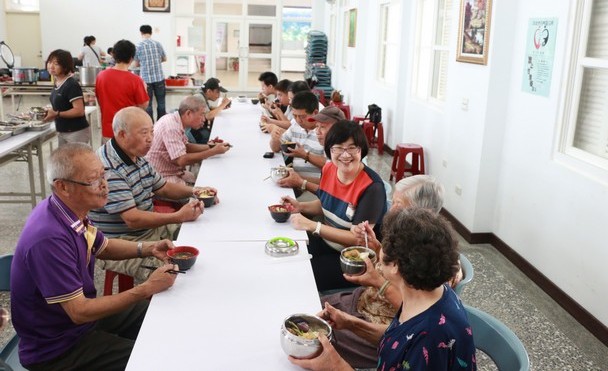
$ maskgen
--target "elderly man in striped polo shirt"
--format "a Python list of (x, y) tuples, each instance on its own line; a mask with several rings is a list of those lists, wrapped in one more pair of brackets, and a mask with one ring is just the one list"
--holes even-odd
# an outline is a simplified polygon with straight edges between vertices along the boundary
[[(113, 121), (114, 138), (98, 149), (97, 154), (105, 167), (109, 191), (108, 200), (105, 206), (91, 211), (88, 216), (107, 237), (139, 241), (145, 241), (165, 239), (175, 240), (180, 222), (196, 220), (202, 213), (204, 206), (200, 201), (190, 201), (174, 213), (157, 213), (153, 211), (153, 196), (176, 200), (192, 197), (193, 188), (182, 184), (168, 182), (160, 176), (144, 157), (150, 149), (153, 135), (153, 127), (151, 119), (142, 109), (135, 107), (129, 107), (119, 110)], [(98, 260), (98, 264), (103, 268), (132, 276), (141, 281), (147, 278), (150, 271), (139, 267), (143, 264), (158, 264), (146, 258), (122, 261)]]
[(202, 126), (204, 119), (206, 102), (204, 96), (196, 94), (182, 99), (178, 111), (164, 116), (155, 124), (154, 129), (155, 133), (151, 148), (145, 157), (152, 165), (157, 172), (169, 182), (192, 185), (196, 182), (195, 175), (186, 169), (187, 165), (197, 164), (209, 157), (226, 152), (231, 146), (227, 143), (221, 143), (197, 144), (189, 143), (185, 133), (186, 128), (198, 129)]

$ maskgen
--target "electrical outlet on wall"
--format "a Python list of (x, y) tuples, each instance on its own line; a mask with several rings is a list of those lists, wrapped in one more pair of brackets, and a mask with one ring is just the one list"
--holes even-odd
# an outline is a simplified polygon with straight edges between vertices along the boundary
[(462, 195), (462, 187), (460, 185), (456, 185), (455, 188), (455, 193), (460, 196)]
[(461, 110), (466, 111), (468, 111), (469, 107), (469, 99), (465, 97), (463, 97), (461, 103)]

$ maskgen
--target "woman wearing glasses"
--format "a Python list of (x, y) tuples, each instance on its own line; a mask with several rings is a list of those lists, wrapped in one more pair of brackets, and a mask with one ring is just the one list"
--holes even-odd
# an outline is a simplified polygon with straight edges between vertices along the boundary
[[(284, 197), (283, 202), (292, 204), (296, 213), (291, 216), (291, 223), (294, 228), (310, 232), (308, 248), (313, 257), (311, 261), (318, 291), (354, 286), (345, 280), (341, 272), (339, 261), (340, 249), (357, 244), (357, 238), (350, 231), (351, 227), (367, 220), (377, 235), (380, 231), (382, 218), (386, 212), (386, 195), (383, 182), (379, 175), (370, 168), (363, 164), (362, 160), (368, 153), (367, 139), (359, 125), (351, 121), (337, 121), (327, 134), (324, 146), (326, 156), (331, 159), (323, 168), (318, 193), (319, 200), (307, 202), (299, 202), (290, 197)], [(323, 221), (314, 221), (315, 217)]]

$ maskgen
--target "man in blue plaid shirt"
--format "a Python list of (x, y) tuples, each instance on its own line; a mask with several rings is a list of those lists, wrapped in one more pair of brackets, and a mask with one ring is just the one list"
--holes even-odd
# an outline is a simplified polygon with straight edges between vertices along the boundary
[(152, 108), (154, 95), (156, 97), (157, 109), (157, 120), (166, 113), (165, 102), (166, 89), (164, 76), (161, 63), (167, 60), (165, 52), (161, 44), (157, 41), (151, 39), (152, 33), (152, 29), (150, 25), (141, 25), (140, 30), (143, 40), (137, 46), (135, 58), (136, 65), (140, 66), (140, 75), (147, 85), (147, 90), (149, 98), (149, 103), (146, 111), (150, 116), (154, 122), (153, 110)]

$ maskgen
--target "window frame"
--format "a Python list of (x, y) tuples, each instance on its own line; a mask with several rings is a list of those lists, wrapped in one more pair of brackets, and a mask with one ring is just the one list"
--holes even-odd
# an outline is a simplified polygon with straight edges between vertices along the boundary
[[(446, 76), (446, 89), (444, 92), (444, 100), (433, 96), (433, 91), (439, 91), (439, 86), (441, 79), (437, 79), (437, 84), (434, 86), (435, 56), (439, 53), (447, 53), (447, 61), (450, 57), (450, 45), (447, 41), (445, 45), (436, 44), (440, 8), (439, 10), (440, 0), (417, 0), (416, 30), (414, 56), (412, 79), (412, 97), (417, 100), (428, 103), (436, 107), (444, 107), (446, 102), (447, 82)], [(454, 0), (442, 0), (446, 3), (444, 6), (443, 22), (449, 17), (449, 21), (452, 22), (453, 18), (450, 13), (456, 1)], [(427, 22), (423, 19), (424, 3), (428, 1), (432, 3), (433, 10), (432, 14), (433, 18), (433, 22)], [(430, 31), (429, 43), (423, 44), (421, 35), (424, 33)], [(422, 65), (430, 66), (427, 74), (420, 73), (420, 69)], [(450, 36), (451, 23), (446, 26), (444, 23), (442, 29)], [(420, 79), (424, 79), (424, 95), (419, 90)], [(446, 63), (446, 69), (445, 74), (448, 75), (448, 70), (449, 63)], [(428, 53), (428, 57), (424, 58), (420, 55), (424, 53)]]
[[(566, 61), (563, 79), (565, 83), (561, 93), (558, 121), (559, 127), (556, 140), (555, 159), (567, 166), (608, 184), (608, 159), (574, 146), (574, 140), (577, 127), (577, 121), (585, 71), (592, 69), (601, 69), (608, 73), (608, 58), (595, 58), (586, 56), (589, 31), (591, 27), (592, 18), (593, 0), (579, 0), (572, 3), (574, 18), (569, 31), (568, 44), (566, 54), (570, 56)], [(604, 139), (608, 147), (608, 137)]]
[[(387, 62), (391, 62), (391, 60), (386, 58), (386, 50), (392, 47), (396, 48), (396, 50), (400, 50), (400, 44), (401, 34), (396, 35), (396, 40), (387, 41), (390, 33), (389, 26), (389, 15), (391, 11), (402, 10), (402, 4), (401, 0), (388, 0), (378, 4), (379, 8), (378, 50), (378, 69), (377, 80), (386, 85), (392, 86), (396, 85), (397, 75), (399, 60), (393, 61), (397, 66), (395, 66), (395, 76), (387, 78), (386, 74), (387, 68)], [(401, 14), (399, 14), (399, 20), (401, 20)]]

